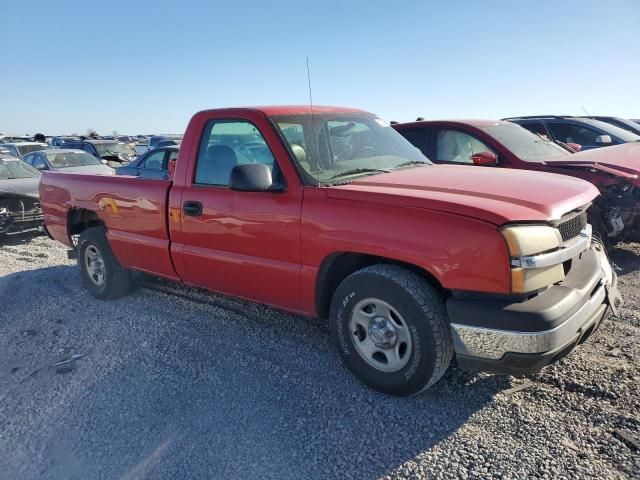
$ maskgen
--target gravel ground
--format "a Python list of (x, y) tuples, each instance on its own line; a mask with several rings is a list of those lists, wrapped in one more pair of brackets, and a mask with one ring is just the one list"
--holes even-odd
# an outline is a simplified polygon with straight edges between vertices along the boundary
[[(616, 431), (640, 440), (640, 350), (637, 344), (640, 332), (640, 247), (626, 244), (613, 253), (627, 305), (567, 359), (528, 379), (468, 373), (452, 368), (436, 386), (418, 397), (398, 400), (362, 387), (341, 365), (324, 323), (194, 289), (153, 282), (122, 299), (110, 302), (95, 301), (80, 285), (78, 271), (61, 246), (43, 237), (24, 237), (0, 248), (0, 477), (4, 479), (67, 478), (310, 478), (640, 478), (640, 453)], [(529, 387), (513, 393), (508, 389), (530, 383)]]

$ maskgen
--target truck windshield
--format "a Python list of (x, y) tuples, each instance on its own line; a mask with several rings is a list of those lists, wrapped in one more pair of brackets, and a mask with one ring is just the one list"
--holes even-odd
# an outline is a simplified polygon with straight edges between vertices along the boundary
[(47, 153), (46, 156), (48, 161), (56, 168), (63, 168), (93, 165), (101, 165), (101, 162), (91, 155), (83, 152), (68, 152), (56, 153), (55, 150), (51, 153)]
[(532, 162), (542, 162), (553, 157), (557, 157), (565, 155), (572, 155), (569, 151), (539, 135), (532, 133), (518, 124), (505, 122), (479, 127), (484, 131), (491, 136), (523, 161)]
[(40, 176), (40, 172), (36, 169), (32, 167), (20, 160), (14, 160), (0, 159), (0, 180), (17, 179), (37, 177)]
[(367, 113), (330, 113), (275, 116), (271, 119), (280, 131), (294, 157), (305, 172), (315, 179), (319, 184), (330, 184), (352, 180), (361, 176), (387, 172), (395, 169), (431, 163), (423, 154), (381, 119)]

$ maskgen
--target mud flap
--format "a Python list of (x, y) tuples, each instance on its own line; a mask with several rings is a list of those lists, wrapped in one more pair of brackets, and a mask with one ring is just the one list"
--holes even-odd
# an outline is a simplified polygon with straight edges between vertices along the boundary
[(618, 314), (618, 310), (623, 304), (623, 300), (621, 294), (616, 286), (605, 285), (606, 296), (606, 300), (611, 309), (613, 314), (616, 315)]

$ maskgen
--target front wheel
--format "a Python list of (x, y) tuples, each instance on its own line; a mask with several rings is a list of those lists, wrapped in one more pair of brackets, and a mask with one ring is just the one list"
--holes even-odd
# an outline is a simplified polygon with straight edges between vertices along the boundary
[(395, 265), (374, 265), (355, 272), (344, 280), (333, 294), (330, 317), (333, 337), (345, 364), (357, 378), (369, 386), (384, 393), (401, 396), (415, 394), (427, 389), (441, 378), (450, 364), (453, 354), (452, 341), (443, 300), (433, 287), (415, 273)]
[(132, 289), (133, 283), (130, 271), (121, 266), (112, 252), (107, 240), (104, 227), (92, 227), (82, 232), (78, 239), (78, 252), (77, 259), (81, 272), (83, 282), (85, 286), (93, 296), (101, 300), (114, 299), (125, 295)]

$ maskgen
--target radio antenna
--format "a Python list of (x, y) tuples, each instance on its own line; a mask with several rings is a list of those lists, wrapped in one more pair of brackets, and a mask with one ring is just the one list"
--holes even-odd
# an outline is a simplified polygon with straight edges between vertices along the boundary
[(309, 57), (306, 57), (306, 65), (307, 71), (308, 85), (309, 99), (311, 115), (313, 116), (313, 101), (312, 94), (311, 81), (310, 70)]
[(592, 117), (589, 113), (585, 108), (581, 106), (581, 108), (587, 115), (587, 116), (591, 118)]
[[(315, 124), (313, 106), (313, 102), (311, 82), (310, 68), (309, 57), (306, 57), (306, 63), (308, 84), (309, 100), (312, 138), (314, 139), (314, 145), (317, 139), (315, 132)], [(318, 159), (319, 151), (317, 150), (313, 152), (313, 156), (316, 158), (315, 160), (318, 166)], [(320, 182), (319, 179), (316, 179), (318, 186), (320, 186)]]

